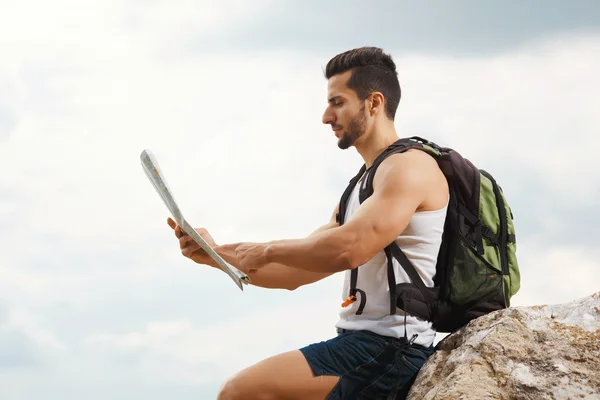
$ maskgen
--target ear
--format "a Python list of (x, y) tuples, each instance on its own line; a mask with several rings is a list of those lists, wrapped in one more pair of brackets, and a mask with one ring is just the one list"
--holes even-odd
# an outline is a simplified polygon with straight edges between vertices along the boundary
[(384, 104), (384, 96), (379, 92), (374, 92), (368, 97), (370, 97), (369, 106), (370, 106), (368, 110), (370, 115), (373, 116), (379, 112), (383, 110)]

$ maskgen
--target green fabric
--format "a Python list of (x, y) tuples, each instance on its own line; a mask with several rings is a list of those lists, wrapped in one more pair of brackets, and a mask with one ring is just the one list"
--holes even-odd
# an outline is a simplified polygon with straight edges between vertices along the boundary
[(463, 240), (459, 240), (456, 251), (453, 268), (450, 272), (450, 300), (458, 304), (465, 304), (483, 297), (488, 297), (490, 294), (498, 291), (502, 283), (502, 274), (487, 265), (483, 258), (478, 257)]
[(432, 147), (428, 145), (424, 144), (422, 144), (422, 146), (426, 151), (435, 156), (440, 156), (441, 154), (441, 153)]
[[(486, 239), (484, 239), (485, 254), (482, 257), (492, 265), (497, 266), (501, 269), (501, 264), (500, 251), (507, 251), (508, 274), (503, 276), (503, 290), (506, 306), (510, 306), (510, 298), (520, 289), (520, 274), (516, 254), (516, 243), (507, 243), (506, 249), (502, 249), (492, 244)], [(482, 223), (490, 228), (495, 235), (499, 233), (501, 224), (495, 195), (492, 182), (485, 176), (481, 174), (480, 179), (480, 209), (479, 217)], [(506, 198), (500, 188), (500, 191), (504, 204), (507, 219), (508, 235), (515, 235), (514, 224), (511, 217), (511, 211)]]
[[(494, 235), (498, 234), (500, 227), (500, 218), (499, 218), (497, 205), (492, 183), (488, 178), (483, 175), (480, 175), (480, 187), (479, 210), (479, 218), (483, 224), (491, 228)], [(483, 256), (486, 261), (492, 265), (497, 266), (501, 272), (501, 268), (500, 253), (499, 249), (484, 238), (484, 242), (485, 252)]]
[[(504, 277), (505, 289), (505, 295), (507, 307), (510, 305), (510, 298), (516, 294), (520, 288), (520, 273), (516, 253), (517, 247), (516, 243), (508, 243), (507, 247), (508, 249), (508, 255), (509, 275)], [(504, 201), (506, 209), (508, 226), (508, 235), (515, 235), (515, 231), (513, 219), (511, 217), (511, 210), (502, 191), (501, 191)]]
[[(510, 307), (510, 299), (520, 288), (520, 276), (516, 253), (516, 243), (508, 243), (503, 250), (484, 236), (483, 241), (484, 254), (478, 255), (476, 249), (459, 234), (455, 250), (454, 264), (450, 265), (448, 271), (449, 299), (456, 304), (467, 304), (471, 302), (501, 294), (504, 298), (506, 307)], [(479, 219), (481, 223), (489, 228), (493, 235), (498, 235), (501, 228), (501, 223), (493, 182), (484, 175), (480, 174), (479, 206), (477, 210), (471, 210)], [(500, 188), (506, 210), (508, 235), (516, 235), (509, 205)], [(421, 143), (417, 145), (434, 157), (438, 158), (442, 154), (431, 146)], [(506, 251), (508, 264), (508, 274), (504, 276), (501, 261), (501, 251)]]
[[(507, 308), (510, 304), (510, 298), (520, 289), (520, 277), (516, 255), (516, 243), (507, 243), (508, 275), (503, 275), (500, 252), (505, 250), (498, 247), (484, 236), (483, 241), (484, 251), (483, 255), (478, 255), (476, 250), (462, 238), (458, 242), (453, 266), (450, 272), (450, 299), (458, 304), (463, 304), (489, 296), (498, 291), (503, 294)], [(480, 178), (479, 209), (477, 214), (480, 222), (489, 228), (493, 235), (497, 235), (501, 228), (500, 216), (498, 210), (496, 198), (492, 181), (482, 174)], [(511, 211), (501, 191), (506, 210), (508, 235), (515, 235), (514, 225), (511, 216)]]

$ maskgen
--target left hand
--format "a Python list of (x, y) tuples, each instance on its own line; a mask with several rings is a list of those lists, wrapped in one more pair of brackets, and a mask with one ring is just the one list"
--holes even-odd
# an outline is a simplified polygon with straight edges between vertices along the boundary
[(266, 251), (267, 243), (240, 243), (236, 248), (235, 252), (239, 263), (239, 269), (246, 274), (250, 274), (255, 272), (270, 262), (267, 260)]

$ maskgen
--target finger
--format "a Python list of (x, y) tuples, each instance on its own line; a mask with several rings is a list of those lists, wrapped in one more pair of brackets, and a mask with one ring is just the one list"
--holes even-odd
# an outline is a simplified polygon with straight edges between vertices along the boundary
[(194, 259), (194, 257), (205, 257), (209, 255), (199, 246), (197, 245), (193, 245), (187, 248), (186, 248), (181, 251), (184, 256), (191, 259)]
[(167, 220), (168, 225), (173, 229), (175, 229), (177, 225), (175, 221), (171, 218), (169, 217)]
[(199, 251), (204, 255), (207, 255), (207, 253), (194, 239), (189, 236), (185, 236), (180, 239), (180, 247), (182, 250), (185, 249), (191, 249), (190, 252)]
[(181, 227), (177, 225), (177, 224), (173, 219), (169, 217), (167, 220), (168, 225), (174, 230), (174, 233), (177, 238), (180, 238), (188, 234), (182, 231)]
[(181, 227), (177, 225), (177, 227), (175, 229), (175, 233), (176, 237), (181, 239), (181, 238), (189, 236), (184, 232)]
[(191, 246), (189, 245), (194, 245), (198, 246), (198, 245), (189, 235), (185, 235), (185, 236), (180, 237), (179, 241), (180, 243), (180, 247), (181, 249)]
[(191, 258), (194, 254), (196, 251), (201, 250), (200, 246), (197, 244), (195, 243), (188, 246), (184, 247), (183, 247), (181, 251), (184, 256)]

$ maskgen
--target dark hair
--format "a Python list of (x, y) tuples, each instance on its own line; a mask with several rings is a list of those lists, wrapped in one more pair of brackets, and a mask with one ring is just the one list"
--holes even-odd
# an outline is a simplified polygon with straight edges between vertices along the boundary
[(360, 100), (366, 99), (372, 92), (377, 91), (382, 93), (385, 98), (385, 110), (387, 117), (393, 120), (401, 97), (401, 91), (396, 70), (396, 66), (390, 55), (384, 53), (382, 49), (375, 47), (361, 47), (338, 54), (327, 63), (324, 76), (328, 79), (335, 75), (343, 73), (349, 70), (353, 70), (347, 83), (347, 87), (355, 91)]

